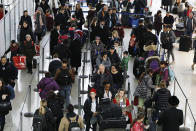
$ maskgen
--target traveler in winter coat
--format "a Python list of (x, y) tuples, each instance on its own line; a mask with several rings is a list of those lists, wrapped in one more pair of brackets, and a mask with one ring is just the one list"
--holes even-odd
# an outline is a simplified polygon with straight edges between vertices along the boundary
[(74, 123), (76, 122), (78, 125), (74, 125), (79, 127), (72, 127), (74, 128), (78, 128), (78, 130), (80, 130), (84, 129), (84, 124), (82, 118), (74, 112), (74, 108), (73, 105), (69, 104), (68, 108), (67, 109), (68, 112), (65, 117), (62, 118), (60, 123), (59, 130), (57, 131), (70, 131), (71, 129), (71, 122)]
[(112, 37), (111, 37), (107, 48), (111, 48), (109, 47), (113, 46), (115, 41), (119, 41), (120, 43), (120, 38), (117, 30), (113, 30), (112, 33)]
[(105, 88), (101, 91), (101, 95), (100, 99), (105, 98), (103, 99), (110, 98), (108, 99), (113, 100), (114, 96), (115, 96), (113, 86), (112, 88), (110, 83), (106, 81), (106, 82), (103, 83), (104, 87)]
[(82, 26), (85, 22), (85, 21), (82, 9), (80, 6), (80, 4), (76, 4), (76, 8), (75, 13), (76, 18), (78, 21), (78, 27), (81, 31), (82, 30)]
[(91, 47), (91, 58), (93, 70), (94, 70), (94, 65), (96, 65), (96, 60), (99, 55), (101, 55), (104, 50), (104, 46), (102, 42), (101, 44), (100, 37), (96, 37), (95, 41), (92, 42)]
[(111, 46), (108, 54), (108, 58), (110, 59), (112, 65), (117, 65), (115, 66), (119, 67), (121, 61), (117, 53), (116, 52), (115, 48), (113, 45), (112, 48)]
[(106, 12), (105, 18), (106, 26), (111, 30), (112, 29), (114, 25), (113, 20), (114, 22), (112, 15), (112, 10), (113, 9), (109, 8), (107, 14)]
[(63, 60), (62, 63), (62, 67), (58, 69), (57, 70), (55, 76), (55, 78), (54, 78), (60, 87), (60, 94), (64, 97), (65, 101), (65, 109), (70, 103), (70, 97), (71, 93), (72, 83), (74, 80), (75, 79), (73, 71), (70, 68), (69, 70), (68, 63), (66, 60)]
[(58, 44), (58, 40), (59, 36), (63, 33), (62, 32), (60, 28), (60, 24), (56, 23), (55, 27), (54, 28), (51, 32), (50, 39), (50, 55), (54, 55), (54, 47)]
[(113, 80), (111, 74), (107, 71), (106, 70), (104, 65), (102, 63), (101, 65), (100, 63), (99, 68), (96, 74), (94, 74), (92, 78), (92, 82), (95, 82), (94, 87), (97, 91), (97, 96), (100, 97), (101, 97), (103, 89), (104, 89), (104, 82), (108, 82), (112, 85), (110, 86), (113, 87)]
[(196, 22), (193, 16), (193, 12), (192, 14), (191, 12), (185, 21), (185, 26), (186, 32), (184, 33), (192, 38), (192, 35), (196, 28)]
[(168, 30), (169, 34), (171, 41), (170, 39), (171, 43), (171, 48), (168, 49), (168, 56), (167, 54), (168, 58), (167, 57), (169, 63), (170, 61), (170, 56), (172, 56), (172, 60), (174, 63), (175, 59), (173, 49), (174, 48), (173, 45), (174, 44), (176, 40), (176, 36), (174, 32), (175, 31), (173, 31), (171, 26), (168, 26)]
[(48, 69), (52, 77), (54, 77), (56, 73), (56, 70), (62, 66), (61, 60), (58, 58), (58, 54), (54, 54), (52, 61), (49, 63), (49, 69)]
[(19, 55), (20, 51), (19, 46), (18, 42), (17, 44), (15, 40), (12, 40), (10, 46), (6, 51), (4, 55), (5, 55), (10, 52), (11, 52), (10, 60), (13, 61), (13, 57)]
[(34, 38), (33, 40), (34, 37), (31, 27), (29, 27), (28, 23), (25, 21), (24, 21), (20, 30), (20, 35), (19, 40), (21, 45), (26, 39), (26, 35), (29, 34), (34, 42)]
[(47, 0), (41, 0), (40, 6), (42, 9), (45, 15), (46, 13), (46, 11), (51, 9), (50, 8), (50, 7), (46, 1)]
[(153, 71), (152, 69), (148, 69), (146, 73), (145, 71), (140, 77), (138, 85), (136, 88), (135, 93), (134, 91), (134, 96), (138, 96), (138, 98), (139, 102), (138, 107), (141, 107), (142, 108), (144, 104), (144, 102), (146, 99), (151, 97), (151, 89), (153, 89), (156, 87), (153, 84), (152, 79)]
[(158, 125), (162, 125), (162, 131), (179, 131), (179, 127), (183, 124), (183, 111), (178, 109), (177, 108), (178, 104), (179, 106), (179, 100), (176, 96), (172, 96), (169, 98), (169, 102), (170, 108), (166, 110), (161, 114), (157, 123)]
[(144, 129), (148, 129), (150, 127), (143, 124), (143, 123), (145, 116), (143, 113), (139, 113), (141, 114), (138, 114), (137, 118), (133, 120), (133, 124), (132, 122), (130, 131), (144, 131)]
[[(10, 102), (10, 96), (11, 94), (9, 90), (4, 83), (2, 79), (0, 79), (0, 103), (9, 102)], [(0, 108), (0, 131), (3, 131), (4, 130), (5, 120), (5, 114), (6, 116), (9, 112), (9, 110), (4, 110)], [(10, 105), (10, 109), (11, 111), (11, 107)]]
[(155, 81), (156, 85), (159, 85), (160, 81), (162, 80), (166, 82), (166, 86), (169, 86), (169, 76), (168, 63), (165, 61), (161, 61), (160, 64), (160, 68), (154, 73), (158, 74), (156, 77), (156, 83)]
[(113, 79), (113, 83), (114, 93), (117, 93), (120, 88), (122, 88), (123, 80), (124, 80), (123, 77), (122, 73), (119, 71), (115, 65), (114, 64), (111, 68), (111, 74)]
[(146, 4), (146, 0), (134, 0), (133, 5), (131, 5), (135, 7), (135, 13), (138, 14), (143, 13), (141, 9), (146, 7), (147, 3)]
[(108, 41), (109, 37), (108, 39), (109, 35), (109, 31), (108, 28), (105, 24), (105, 20), (101, 19), (100, 22), (100, 23), (97, 28), (97, 36), (99, 36), (102, 42), (106, 45), (107, 45)]
[(86, 130), (84, 131), (89, 131), (92, 124), (92, 130), (95, 131), (96, 131), (97, 123), (98, 122), (94, 123), (90, 124), (92, 123), (90, 122), (92, 117), (97, 117), (99, 109), (98, 105), (99, 107), (98, 102), (96, 96), (96, 91), (93, 87), (90, 91), (90, 97), (86, 99), (86, 102), (85, 100), (83, 111), (84, 109), (84, 118), (86, 125)]
[(97, 57), (96, 62), (97, 67), (99, 67), (100, 64), (103, 64), (107, 70), (109, 70), (111, 66), (111, 62), (109, 57), (108, 56), (106, 52), (104, 52), (99, 56)]
[(22, 49), (21, 53), (25, 56), (26, 56), (26, 61), (27, 65), (28, 73), (32, 74), (32, 63), (33, 57), (35, 54), (35, 49), (34, 42), (32, 40), (30, 35), (28, 35), (30, 34), (26, 35), (26, 40), (22, 43), (21, 44), (21, 51)]
[(47, 98), (46, 97), (47, 102), (47, 106), (50, 110), (51, 108), (51, 110), (56, 121), (55, 127), (56, 125), (56, 131), (58, 131), (60, 122), (63, 117), (64, 109), (64, 98), (58, 93), (54, 93), (53, 91), (49, 91)]
[(23, 27), (22, 26), (24, 22), (25, 20), (29, 26), (29, 27), (32, 31), (32, 22), (31, 17), (32, 16), (28, 15), (28, 11), (26, 10), (24, 11), (23, 12), (23, 17), (22, 15), (19, 23), (19, 27)]
[(68, 40), (66, 40), (68, 39), (64, 40), (62, 44), (58, 44), (58, 45), (54, 47), (54, 53), (56, 53), (60, 56), (59, 57), (61, 60), (70, 58), (70, 50), (68, 48)]
[(161, 81), (159, 87), (162, 89), (160, 89), (154, 93), (152, 100), (153, 101), (155, 102), (155, 110), (153, 114), (153, 121), (154, 121), (158, 120), (160, 112), (167, 110), (169, 108), (169, 104), (168, 101), (171, 95), (170, 91), (166, 88), (166, 84), (165, 81)]
[(4, 55), (2, 58), (1, 56), (0, 69), (0, 78), (3, 79), (4, 83), (5, 81), (5, 85), (10, 84), (13, 88), (15, 85), (15, 80), (17, 79), (18, 71), (15, 66), (11, 63), (9, 63), (8, 64), (7, 59)]
[(81, 65), (81, 47), (82, 49), (81, 36), (77, 33), (75, 31), (74, 35), (74, 39), (71, 41), (70, 48), (70, 56), (71, 66), (72, 68), (76, 68), (76, 75), (78, 72), (78, 67), (82, 66)]
[(39, 42), (40, 42), (43, 36), (45, 35), (46, 31), (46, 20), (45, 15), (41, 7), (37, 7), (39, 8), (36, 10), (35, 16), (34, 14), (35, 24), (35, 35), (36, 35)]
[(90, 27), (92, 31), (90, 36), (90, 40), (91, 42), (95, 40), (96, 40), (96, 36), (98, 35), (98, 21), (97, 17), (94, 17), (92, 20), (91, 24), (90, 22)]
[(65, 30), (66, 28), (67, 20), (70, 18), (66, 15), (65, 10), (66, 9), (60, 8), (59, 12), (58, 13), (55, 18), (55, 23), (56, 23), (60, 24), (61, 30)]
[(147, 27), (147, 32), (144, 33), (144, 42), (143, 40), (145, 46), (148, 42), (149, 44), (149, 41), (153, 41), (153, 44), (156, 45), (157, 45), (158, 39), (157, 41), (157, 36), (156, 35), (152, 33), (153, 25), (149, 24)]
[(123, 89), (119, 89), (119, 90), (113, 101), (114, 103), (119, 105), (122, 109), (123, 113), (123, 115), (128, 116), (129, 120), (129, 123), (133, 123), (132, 122), (131, 107), (130, 109), (131, 106), (129, 100), (125, 95), (125, 90)]
[(156, 31), (156, 33), (159, 37), (159, 34), (162, 29), (162, 24), (163, 26), (162, 19), (162, 12), (159, 10), (158, 10), (156, 15), (154, 17), (154, 27)]
[[(101, 21), (105, 21), (106, 15), (108, 11), (108, 7), (109, 6), (105, 5), (97, 12), (98, 22), (99, 24)], [(105, 26), (105, 23), (104, 24)]]
[(53, 29), (54, 23), (53, 16), (51, 14), (50, 10), (46, 10), (46, 18), (45, 16), (46, 20), (46, 27), (47, 31), (51, 31)]
[[(93, 7), (92, 6), (91, 2), (88, 6), (89, 7), (88, 14), (86, 18), (88, 25), (87, 23), (88, 27), (87, 25), (88, 28), (91, 24), (94, 18), (98, 19), (96, 17), (96, 9)], [(93, 30), (92, 29), (92, 31), (93, 31)], [(91, 40), (92, 42), (92, 39)], [(93, 40), (94, 40), (94, 39), (93, 38)]]
[(128, 71), (128, 65), (130, 58), (129, 54), (128, 56), (128, 51), (124, 51), (123, 54), (123, 58), (120, 64), (120, 67), (121, 71)]
[[(45, 100), (41, 100), (40, 103), (40, 108), (37, 109), (34, 114), (33, 118), (33, 122), (32, 127), (33, 125), (33, 131), (41, 130), (40, 129), (40, 127), (42, 131), (54, 131), (55, 129), (55, 120), (51, 110), (47, 107), (47, 101)], [(40, 119), (42, 120), (40, 123)]]
[(51, 73), (47, 72), (45, 73), (45, 77), (41, 79), (37, 86), (38, 90), (39, 90), (39, 94), (41, 98), (42, 99), (46, 99), (47, 95), (48, 95), (49, 91), (55, 91), (60, 90), (59, 86), (54, 79), (52, 79), (50, 74)]

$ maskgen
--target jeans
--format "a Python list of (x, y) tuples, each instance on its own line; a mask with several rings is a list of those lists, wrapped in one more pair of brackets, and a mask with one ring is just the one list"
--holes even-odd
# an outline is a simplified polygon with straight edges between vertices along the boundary
[(172, 49), (168, 49), (168, 53), (167, 51), (168, 55), (167, 54), (168, 58), (167, 57), (169, 63), (170, 55), (172, 56), (172, 60), (175, 61), (173, 50), (173, 47)]
[(70, 105), (70, 100), (71, 90), (72, 86), (71, 85), (68, 85), (64, 86), (60, 86), (60, 93), (65, 99), (65, 108), (68, 107), (69, 103)]
[(5, 120), (5, 115), (0, 115), (0, 131), (3, 131), (4, 130)]
[[(91, 127), (90, 121), (91, 120), (87, 121), (86, 126), (86, 130), (84, 131), (89, 131)], [(92, 124), (92, 131), (96, 131), (97, 124), (96, 122), (93, 126)]]

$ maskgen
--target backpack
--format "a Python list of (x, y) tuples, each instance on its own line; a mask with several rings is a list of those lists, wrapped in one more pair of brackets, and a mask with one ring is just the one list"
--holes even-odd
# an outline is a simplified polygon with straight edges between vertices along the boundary
[(174, 81), (175, 77), (174, 71), (172, 70), (170, 66), (168, 66), (169, 79), (169, 81)]
[(45, 115), (41, 115), (39, 112), (39, 109), (35, 111), (37, 112), (34, 113), (33, 120), (33, 131), (42, 131), (46, 129), (47, 127), (47, 121)]
[(67, 118), (69, 122), (69, 126), (68, 131), (80, 131), (80, 127), (78, 122), (79, 116), (77, 115), (75, 120), (70, 120), (70, 119), (68, 116)]
[(10, 98), (9, 96), (10, 100), (13, 100), (15, 97), (15, 93), (14, 88), (10, 85), (7, 86), (7, 87), (10, 92)]

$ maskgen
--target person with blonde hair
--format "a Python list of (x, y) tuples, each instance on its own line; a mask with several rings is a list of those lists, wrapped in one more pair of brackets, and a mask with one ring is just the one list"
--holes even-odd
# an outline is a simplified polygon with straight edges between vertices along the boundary
[(125, 95), (125, 90), (121, 88), (121, 90), (120, 88), (117, 94), (113, 100), (114, 103), (119, 105), (122, 109), (123, 115), (128, 116), (129, 120), (127, 121), (130, 123), (132, 123), (132, 120), (131, 107), (129, 100)]
[(45, 100), (41, 100), (40, 103), (40, 108), (35, 111), (33, 118), (33, 122), (32, 127), (33, 125), (33, 131), (41, 130), (42, 131), (54, 131), (55, 129), (55, 120), (51, 111), (48, 107), (47, 109), (47, 101)]
[(108, 47), (108, 48), (112, 46), (113, 46), (115, 41), (120, 41), (120, 38), (117, 30), (113, 30), (112, 33), (112, 38), (111, 36), (110, 41)]

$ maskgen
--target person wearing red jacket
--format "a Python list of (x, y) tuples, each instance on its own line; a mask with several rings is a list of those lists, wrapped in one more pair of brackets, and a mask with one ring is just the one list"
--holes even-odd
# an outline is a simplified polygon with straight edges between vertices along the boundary
[(122, 111), (125, 116), (128, 116), (130, 124), (131, 122), (132, 124), (132, 116), (130, 108), (131, 104), (130, 106), (129, 100), (125, 95), (125, 90), (123, 89), (119, 89), (119, 90), (116, 96), (113, 100), (114, 103), (120, 105), (118, 106), (122, 107)]

